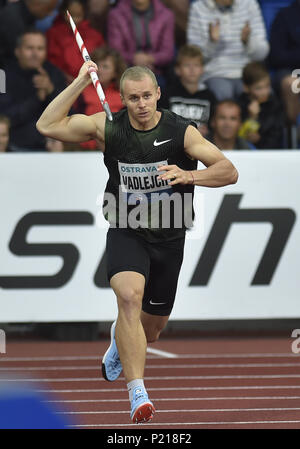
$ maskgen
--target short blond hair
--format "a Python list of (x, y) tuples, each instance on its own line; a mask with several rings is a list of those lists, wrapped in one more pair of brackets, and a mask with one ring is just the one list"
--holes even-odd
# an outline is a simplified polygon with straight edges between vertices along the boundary
[(152, 81), (155, 88), (156, 90), (158, 87), (158, 83), (155, 75), (148, 67), (138, 66), (134, 66), (126, 69), (122, 75), (120, 81), (120, 92), (122, 96), (124, 96), (124, 92), (123, 88), (124, 82), (127, 79), (134, 81), (140, 81), (146, 77), (147, 76), (149, 76)]

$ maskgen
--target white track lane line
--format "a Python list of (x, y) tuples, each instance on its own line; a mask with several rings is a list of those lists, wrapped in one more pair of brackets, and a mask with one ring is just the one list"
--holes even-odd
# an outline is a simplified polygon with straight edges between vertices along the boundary
[[(263, 396), (253, 397), (218, 397), (194, 398), (196, 397), (190, 398), (161, 398), (151, 399), (155, 402), (183, 401), (211, 401), (246, 400), (299, 400), (300, 396)], [(122, 399), (97, 399), (75, 400), (47, 400), (42, 402), (49, 403), (91, 403), (124, 402), (128, 402), (128, 399)]]
[[(177, 380), (210, 380), (233, 379), (281, 379), (296, 378), (300, 378), (300, 374), (290, 374), (280, 375), (274, 374), (276, 375), (235, 375), (213, 376), (169, 376), (151, 377), (153, 376), (144, 377), (144, 380), (146, 381)], [(30, 378), (24, 378), (8, 379), (0, 378), (0, 386), (2, 382), (63, 382), (89, 382), (93, 381), (98, 382), (106, 382), (105, 379), (96, 377), (97, 378), (38, 378), (34, 379)], [(118, 379), (114, 382), (124, 381), (124, 377)]]
[[(276, 385), (274, 386), (240, 386), (218, 387), (179, 387), (151, 388), (147, 388), (147, 391), (181, 391), (185, 390), (192, 391), (206, 391), (217, 390), (221, 391), (226, 390), (248, 390), (281, 389), (300, 389), (300, 385), (294, 385), (290, 386), (282, 385)], [(126, 388), (117, 388), (111, 389), (107, 388), (107, 389), (53, 389), (36, 389), (32, 391), (40, 393), (90, 393), (115, 392), (127, 392)]]
[[(255, 358), (290, 357), (295, 358), (300, 357), (296, 354), (290, 353), (222, 353), (218, 354), (214, 353), (212, 354), (176, 354), (176, 358), (181, 358), (185, 359), (190, 358), (203, 358), (201, 359), (209, 358), (207, 359), (216, 358)], [(45, 361), (68, 360), (98, 360), (102, 359), (103, 355), (99, 354), (100, 355), (88, 356), (54, 356), (32, 357), (4, 357), (0, 356), (0, 362), (13, 361)], [(164, 358), (166, 357), (150, 356), (146, 357), (150, 359)]]
[(163, 357), (164, 358), (178, 358), (179, 356), (179, 355), (172, 353), (156, 349), (151, 347), (147, 347), (147, 353), (148, 353)]
[[(300, 363), (268, 363), (254, 364), (248, 363), (250, 364), (207, 364), (185, 365), (181, 364), (173, 365), (174, 364), (166, 365), (146, 365), (145, 369), (189, 369), (226, 368), (255, 368), (278, 367), (300, 367)], [(95, 365), (91, 366), (66, 366), (34, 367), (0, 367), (0, 371), (51, 371), (86, 370), (95, 370), (100, 371), (100, 365)]]
[(178, 426), (182, 425), (186, 426), (203, 425), (203, 426), (208, 425), (208, 426), (213, 425), (235, 425), (270, 424), (296, 424), (300, 423), (300, 420), (284, 420), (276, 421), (234, 421), (222, 422), (224, 421), (216, 422), (189, 422), (157, 423), (158, 422), (151, 423), (129, 424), (93, 424), (75, 425), (71, 425), (67, 427), (106, 427), (109, 429), (112, 427), (133, 427), (139, 429), (143, 427), (148, 428), (152, 426)]
[[(300, 409), (299, 407), (297, 408), (236, 408), (214, 409), (173, 409), (169, 410), (161, 409), (156, 409), (156, 413), (197, 413), (222, 412), (220, 413), (229, 412), (243, 412), (278, 411), (299, 411)], [(113, 414), (115, 415), (120, 414), (129, 413), (128, 410), (122, 410), (120, 411), (71, 411), (55, 412), (55, 414), (64, 415), (96, 415)]]

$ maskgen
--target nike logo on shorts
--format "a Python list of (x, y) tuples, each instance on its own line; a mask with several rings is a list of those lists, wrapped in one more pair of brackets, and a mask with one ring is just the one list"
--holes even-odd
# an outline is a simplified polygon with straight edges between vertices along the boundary
[(166, 141), (157, 142), (157, 139), (155, 139), (154, 144), (153, 142), (154, 146), (158, 146), (168, 142), (172, 140), (173, 139), (164, 140)]
[(164, 302), (159, 302), (161, 303), (154, 302), (151, 300), (150, 299), (150, 304), (153, 305), (163, 305), (167, 303)]

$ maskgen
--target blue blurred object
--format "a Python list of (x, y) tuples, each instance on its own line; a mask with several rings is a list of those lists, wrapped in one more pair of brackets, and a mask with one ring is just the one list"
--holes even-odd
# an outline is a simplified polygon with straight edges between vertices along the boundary
[(267, 32), (268, 38), (270, 35), (270, 31), (272, 23), (277, 13), (281, 8), (289, 6), (294, 0), (259, 0), (259, 2), (264, 20)]
[(39, 30), (45, 33), (52, 25), (55, 19), (59, 13), (59, 9), (62, 2), (62, 0), (59, 0), (56, 7), (49, 15), (42, 19), (40, 19), (35, 21), (35, 27)]
[(45, 33), (52, 25), (54, 21), (54, 20), (58, 14), (58, 10), (54, 10), (51, 14), (43, 19), (40, 19), (35, 21), (35, 26), (38, 30), (43, 32)]
[(3, 388), (0, 389), (0, 429), (61, 429), (70, 428), (69, 424), (65, 419), (56, 414), (55, 410), (45, 402), (46, 398), (37, 394), (28, 388), (22, 386), (18, 386), (12, 389), (11, 386), (7, 387), (7, 383)]

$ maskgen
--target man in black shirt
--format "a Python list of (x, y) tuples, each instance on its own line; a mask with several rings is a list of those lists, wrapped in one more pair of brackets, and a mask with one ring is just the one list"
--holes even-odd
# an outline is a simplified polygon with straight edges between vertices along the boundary
[(0, 68), (11, 59), (14, 59), (14, 49), (15, 49), (18, 37), (22, 35), (28, 28), (35, 28), (35, 20), (42, 19), (51, 13), (55, 8), (59, 0), (17, 0), (19, 1), (9, 3), (1, 9), (0, 20)]
[(207, 137), (207, 139), (216, 145), (220, 150), (246, 150), (255, 149), (255, 146), (241, 137), (239, 137), (239, 132), (242, 122), (240, 105), (235, 100), (224, 100), (217, 103), (213, 114), (211, 125), (212, 130)]
[[(45, 135), (62, 140), (80, 142), (97, 138), (104, 152), (105, 163), (109, 172), (105, 201), (111, 201), (111, 205), (104, 204), (104, 213), (111, 226), (107, 235), (108, 278), (118, 301), (118, 318), (111, 328), (111, 344), (102, 360), (104, 377), (111, 381), (116, 380), (123, 369), (131, 404), (131, 420), (136, 423), (150, 421), (155, 410), (148, 396), (143, 382), (147, 342), (156, 340), (167, 323), (175, 296), (177, 281), (182, 260), (184, 243), (184, 223), (177, 229), (172, 226), (162, 229), (160, 221), (157, 227), (150, 225), (143, 230), (138, 231), (139, 217), (135, 212), (145, 212), (139, 206), (145, 203), (148, 207), (153, 199), (153, 206), (158, 193), (164, 191), (163, 210), (169, 205), (169, 200), (176, 192), (179, 203), (183, 192), (192, 194), (195, 184), (210, 187), (224, 186), (236, 182), (238, 175), (234, 166), (215, 146), (204, 139), (197, 129), (186, 120), (166, 110), (157, 111), (157, 102), (160, 97), (160, 91), (154, 73), (145, 67), (131, 67), (124, 72), (120, 84), (121, 96), (127, 110), (113, 114), (113, 123), (106, 120), (105, 113), (100, 112), (91, 116), (79, 115), (68, 116), (68, 111), (85, 87), (90, 84), (89, 67), (98, 68), (94, 62), (86, 62), (82, 67), (77, 78), (56, 98), (47, 107), (37, 123), (38, 130)], [(196, 163), (199, 159), (207, 168), (196, 171)], [(120, 209), (128, 206), (130, 211), (122, 214)], [(129, 222), (121, 225), (124, 214)], [(113, 207), (113, 198), (119, 206)]]
[(8, 116), (11, 121), (11, 145), (12, 151), (45, 151), (45, 138), (41, 134), (37, 132), (35, 124), (38, 118), (49, 102), (59, 94), (66, 86), (66, 82), (64, 76), (60, 70), (46, 60), (46, 39), (43, 33), (33, 29), (26, 32), (18, 38), (17, 46), (15, 51), (17, 60), (12, 60), (5, 66), (6, 82), (6, 93), (0, 94), (0, 112)]

